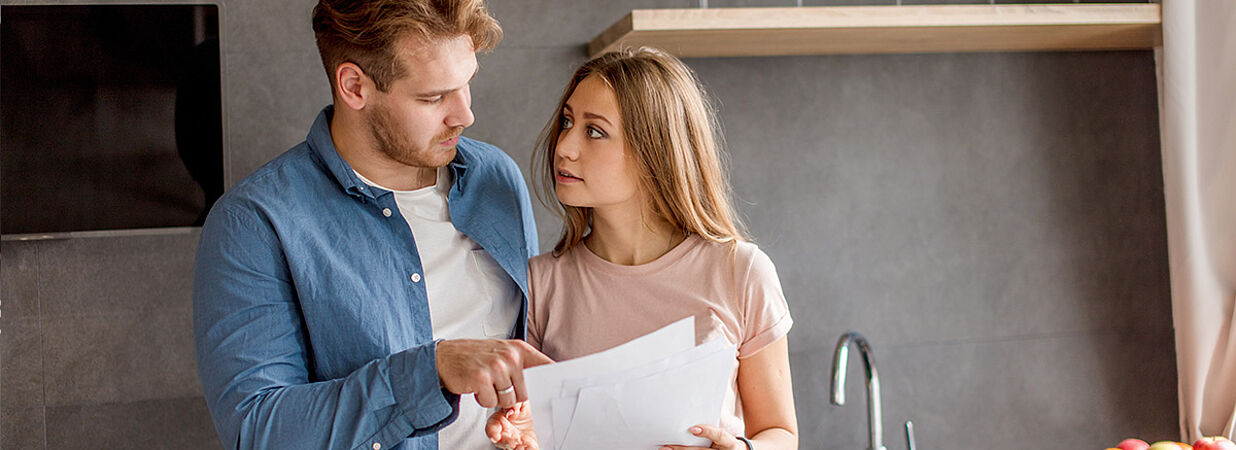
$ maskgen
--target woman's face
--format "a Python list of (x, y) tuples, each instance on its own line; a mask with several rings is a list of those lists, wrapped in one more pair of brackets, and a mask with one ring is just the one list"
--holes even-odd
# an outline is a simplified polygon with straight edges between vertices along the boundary
[(560, 131), (555, 152), (555, 191), (560, 202), (569, 206), (599, 208), (627, 207), (637, 209), (641, 207), (636, 166), (626, 147), (617, 98), (605, 82), (595, 76), (588, 76), (579, 83), (561, 111)]

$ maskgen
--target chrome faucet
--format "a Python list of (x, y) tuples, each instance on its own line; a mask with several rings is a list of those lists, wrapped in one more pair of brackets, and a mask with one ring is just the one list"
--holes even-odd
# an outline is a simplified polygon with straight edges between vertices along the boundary
[(880, 388), (879, 378), (869, 343), (862, 335), (856, 332), (851, 331), (842, 335), (836, 344), (833, 363), (831, 390), (831, 403), (842, 407), (845, 403), (845, 382), (847, 370), (848, 350), (851, 342), (855, 343), (861, 353), (867, 377), (868, 421), (869, 435), (869, 450), (887, 450), (882, 441), (882, 422)]

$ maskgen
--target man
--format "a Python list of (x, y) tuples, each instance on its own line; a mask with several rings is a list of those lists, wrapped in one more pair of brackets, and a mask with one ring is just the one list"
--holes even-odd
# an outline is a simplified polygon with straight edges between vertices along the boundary
[[(203, 226), (195, 273), (194, 314), (199, 376), (219, 435), (227, 448), (455, 449), (492, 447), (482, 429), (490, 407), (507, 407), (526, 399), (521, 369), (550, 361), (518, 338), (522, 338), (527, 295), (526, 262), (538, 248), (528, 192), (517, 166), (500, 149), (459, 136), (471, 122), (469, 82), (477, 71), (476, 52), (493, 49), (502, 33), (479, 0), (320, 1), (314, 11), (314, 30), (333, 93), (333, 104), (319, 114), (306, 140), (248, 176), (218, 201)], [(474, 394), (476, 402), (459, 400), (461, 394)]]

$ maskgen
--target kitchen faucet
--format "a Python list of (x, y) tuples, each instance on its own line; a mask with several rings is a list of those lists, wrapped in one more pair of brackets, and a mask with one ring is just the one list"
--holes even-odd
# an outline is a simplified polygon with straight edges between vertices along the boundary
[(868, 421), (869, 435), (869, 450), (886, 450), (882, 443), (882, 421), (879, 376), (877, 372), (869, 343), (862, 335), (851, 330), (840, 337), (835, 348), (833, 364), (831, 390), (831, 403), (842, 407), (845, 403), (845, 382), (847, 370), (848, 349), (852, 341), (857, 346), (861, 354), (867, 378)]
[[(840, 337), (835, 348), (831, 390), (832, 397), (831, 401), (834, 405), (843, 406), (845, 402), (845, 383), (848, 349), (851, 342), (855, 343), (860, 350), (867, 376), (868, 400), (869, 450), (886, 450), (882, 443), (882, 421), (880, 388), (879, 379), (869, 342), (860, 334), (852, 331), (846, 333)], [(907, 420), (904, 424), (908, 450), (916, 450), (916, 445), (912, 421)]]

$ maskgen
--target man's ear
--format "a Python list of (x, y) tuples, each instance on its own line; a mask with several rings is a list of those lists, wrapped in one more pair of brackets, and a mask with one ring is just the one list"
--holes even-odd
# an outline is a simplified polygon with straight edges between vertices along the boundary
[(334, 74), (337, 88), (336, 94), (346, 106), (354, 110), (363, 110), (367, 104), (372, 91), (373, 85), (372, 81), (359, 66), (349, 61), (338, 65)]

